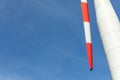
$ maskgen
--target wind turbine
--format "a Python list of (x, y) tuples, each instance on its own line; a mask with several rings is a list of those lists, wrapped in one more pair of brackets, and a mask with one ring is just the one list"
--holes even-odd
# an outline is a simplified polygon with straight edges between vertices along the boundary
[[(119, 20), (116, 14), (110, 1), (111, 0), (94, 0), (95, 9), (97, 21), (99, 31), (103, 45), (105, 52), (105, 53), (109, 67), (111, 74), (113, 80), (120, 80), (120, 25)], [(87, 0), (81, 0), (81, 4), (83, 3), (87, 3)], [(83, 16), (86, 14), (83, 11), (82, 9), (82, 12)]]

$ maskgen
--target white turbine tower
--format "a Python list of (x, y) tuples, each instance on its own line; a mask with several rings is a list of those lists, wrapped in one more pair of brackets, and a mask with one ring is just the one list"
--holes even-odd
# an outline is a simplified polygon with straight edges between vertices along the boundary
[(111, 0), (94, 0), (96, 15), (98, 26), (101, 37), (102, 42), (104, 47), (105, 52), (109, 66), (112, 77), (113, 80), (120, 80), (120, 24), (117, 16), (114, 10), (110, 1)]
[[(99, 31), (101, 36), (101, 38), (105, 52), (108, 63), (110, 69), (111, 75), (113, 80), (120, 80), (120, 23), (118, 18), (114, 10), (110, 1), (111, 0), (94, 0), (95, 9), (96, 15), (98, 26)], [(87, 5), (87, 0), (81, 0), (82, 4), (81, 3), (82, 7), (82, 12), (84, 24), (85, 30), (86, 42), (90, 40), (86, 40), (90, 38), (91, 39), (90, 33), (90, 29), (88, 24), (89, 20), (87, 20), (89, 17)], [(88, 52), (88, 56), (90, 67), (91, 69), (92, 67), (93, 69), (92, 58), (93, 57), (89, 57), (89, 53), (92, 56), (92, 55), (93, 54)]]

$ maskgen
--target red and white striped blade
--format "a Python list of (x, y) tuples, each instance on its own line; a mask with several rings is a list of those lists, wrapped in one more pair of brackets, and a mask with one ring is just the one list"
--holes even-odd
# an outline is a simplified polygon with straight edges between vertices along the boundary
[(90, 69), (91, 71), (93, 68), (93, 64), (92, 51), (92, 44), (90, 43), (86, 43), (86, 46), (88, 58)]
[(84, 26), (85, 34), (86, 43), (86, 47), (88, 58), (89, 66), (91, 71), (93, 68), (93, 63), (92, 50), (92, 45), (91, 38), (90, 25), (90, 20), (89, 16), (88, 5), (87, 0), (81, 0), (81, 2), (82, 14)]

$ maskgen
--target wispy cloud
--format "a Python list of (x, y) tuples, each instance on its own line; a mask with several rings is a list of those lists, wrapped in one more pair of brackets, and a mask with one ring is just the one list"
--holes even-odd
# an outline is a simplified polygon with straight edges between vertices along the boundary
[[(39, 9), (37, 10), (43, 9), (43, 11), (46, 11), (47, 15), (58, 18), (64, 18), (64, 19), (72, 16), (69, 15), (73, 12), (70, 12), (65, 6), (61, 5), (58, 3), (56, 2), (58, 1), (52, 0), (32, 0), (33, 4), (35, 4), (37, 9)], [(66, 5), (67, 5), (67, 4), (66, 3)]]
[(31, 78), (29, 77), (23, 76), (25, 77), (15, 74), (8, 73), (6, 74), (0, 73), (0, 80), (31, 80)]
[(74, 14), (64, 6), (63, 5), (58, 3), (57, 1), (53, 0), (4, 0), (6, 1), (1, 1), (0, 6), (0, 24), (3, 26), (0, 26), (1, 27), (11, 27), (13, 29), (17, 30), (17, 32), (19, 32), (23, 34), (31, 32), (35, 32), (34, 31), (39, 29), (41, 26), (42, 24), (43, 26), (42, 22), (47, 23), (49, 23), (47, 19), (48, 19), (49, 16), (51, 18), (48, 20), (54, 20), (56, 19), (60, 21), (70, 20), (71, 18), (71, 21), (73, 17), (72, 17)]

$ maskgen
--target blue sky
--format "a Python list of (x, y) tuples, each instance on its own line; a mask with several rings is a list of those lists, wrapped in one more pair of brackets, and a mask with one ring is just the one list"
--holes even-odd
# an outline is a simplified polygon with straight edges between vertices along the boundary
[[(88, 0), (89, 4), (90, 11), (91, 25), (92, 38), (93, 44), (94, 69), (93, 71), (89, 71), (89, 64), (88, 66), (86, 51), (85, 46), (84, 31), (80, 6), (80, 1), (78, 0), (24, 0), (0, 0), (0, 80), (111, 80), (110, 72), (109, 71), (104, 52), (97, 26), (96, 21), (93, 0)], [(120, 12), (119, 8), (120, 2), (119, 0), (113, 0), (112, 3), (116, 11), (119, 18), (120, 18)]]

